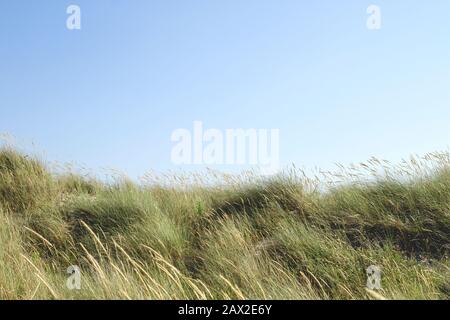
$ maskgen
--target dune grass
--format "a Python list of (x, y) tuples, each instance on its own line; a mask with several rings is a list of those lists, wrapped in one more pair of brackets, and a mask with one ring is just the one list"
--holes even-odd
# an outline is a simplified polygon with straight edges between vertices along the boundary
[[(397, 166), (373, 159), (366, 163), (312, 179), (294, 170), (269, 178), (249, 176), (240, 179), (223, 177), (223, 184), (209, 184), (201, 181), (185, 184), (176, 178), (170, 183), (143, 183), (138, 185), (122, 178), (110, 184), (71, 173), (52, 173), (43, 162), (8, 148), (2, 148), (0, 155), (0, 299), (382, 299), (450, 299), (450, 162), (448, 154), (431, 154), (419, 159), (414, 158)], [(375, 292), (366, 289), (366, 267), (377, 265), (382, 269), (382, 288)], [(77, 264), (81, 271), (81, 290), (67, 289), (67, 267)]]

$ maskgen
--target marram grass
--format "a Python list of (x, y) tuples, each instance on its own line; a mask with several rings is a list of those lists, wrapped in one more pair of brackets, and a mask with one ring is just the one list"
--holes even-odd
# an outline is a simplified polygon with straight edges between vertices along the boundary
[[(448, 255), (450, 247), (450, 163), (448, 154), (431, 154), (419, 159), (413, 158), (397, 166), (373, 159), (366, 163), (312, 180), (295, 170), (270, 178), (217, 176), (213, 179), (222, 183), (210, 183), (198, 176), (186, 183), (186, 177), (174, 177), (170, 182), (154, 180), (139, 185), (122, 178), (110, 184), (71, 173), (53, 173), (40, 161), (9, 148), (2, 148), (0, 155), (0, 299), (450, 299), (450, 267)], [(381, 289), (368, 291), (366, 270), (371, 264), (381, 268)], [(67, 267), (77, 265), (81, 271), (81, 290), (70, 290), (67, 286)]]

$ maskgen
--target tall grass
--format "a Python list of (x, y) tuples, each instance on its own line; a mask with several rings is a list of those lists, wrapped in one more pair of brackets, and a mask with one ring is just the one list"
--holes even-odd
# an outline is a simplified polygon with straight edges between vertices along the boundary
[[(42, 162), (9, 148), (0, 150), (0, 299), (375, 299), (450, 299), (450, 267), (448, 255), (450, 247), (450, 163), (448, 154), (431, 154), (421, 158), (413, 158), (396, 166), (375, 159), (319, 178), (309, 179), (301, 172), (293, 170), (271, 178), (263, 178), (250, 175), (241, 178), (222, 176), (211, 177), (222, 184), (212, 184), (198, 176), (193, 179), (175, 178), (171, 181), (149, 182), (138, 185), (122, 178), (111, 184), (72, 174), (51, 173)], [(375, 292), (366, 289), (366, 267), (377, 264), (382, 270), (382, 288)], [(81, 269), (81, 290), (68, 290), (66, 268), (75, 264)]]

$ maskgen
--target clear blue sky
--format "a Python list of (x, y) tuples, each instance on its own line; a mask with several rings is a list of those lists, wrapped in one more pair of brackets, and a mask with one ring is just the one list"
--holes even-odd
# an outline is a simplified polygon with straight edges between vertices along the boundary
[[(448, 150), (450, 133), (450, 1), (370, 0), (321, 1), (276, 0), (157, 0), (46, 0), (34, 1), (0, 1), (0, 132), (12, 133), (25, 148), (33, 142), (49, 161), (74, 161), (95, 170), (103, 167), (119, 169), (135, 177), (151, 169), (161, 171), (178, 168), (171, 163), (171, 132), (177, 128), (192, 128), (193, 120), (202, 120), (206, 128), (280, 128), (280, 159), (283, 166), (294, 162), (297, 166), (332, 168), (334, 163), (360, 162), (374, 156), (396, 161), (413, 153)], [(382, 11), (382, 30), (370, 32), (366, 27), (366, 9), (371, 4), (379, 5)], [(82, 14), (82, 30), (66, 30), (66, 7), (71, 4), (80, 5)]]

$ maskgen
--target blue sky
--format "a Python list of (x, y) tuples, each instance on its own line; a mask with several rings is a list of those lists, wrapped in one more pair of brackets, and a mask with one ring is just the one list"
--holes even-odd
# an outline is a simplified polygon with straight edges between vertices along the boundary
[[(0, 1), (0, 133), (12, 134), (23, 148), (37, 150), (49, 161), (72, 162), (94, 169), (115, 168), (136, 177), (151, 169), (162, 172), (171, 169), (191, 170), (196, 168), (174, 166), (171, 161), (171, 133), (178, 128), (191, 129), (195, 120), (201, 120), (206, 128), (280, 128), (280, 164), (331, 169), (335, 164), (364, 161), (372, 156), (397, 161), (412, 154), (448, 150), (450, 110), (450, 2), (446, 0), (425, 1), (335, 0), (306, 1), (294, 0), (189, 0), (114, 0), (33, 1)], [(66, 27), (66, 8), (71, 4), (80, 5), (83, 29), (70, 31)], [(366, 28), (367, 6), (375, 4), (381, 8), (382, 30), (371, 31)]]

